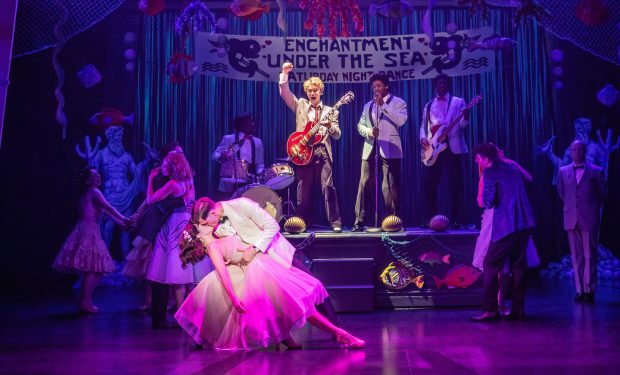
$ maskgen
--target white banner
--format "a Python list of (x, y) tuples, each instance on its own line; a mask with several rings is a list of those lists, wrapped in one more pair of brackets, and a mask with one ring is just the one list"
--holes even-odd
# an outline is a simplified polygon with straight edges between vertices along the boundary
[(436, 33), (433, 44), (429, 46), (429, 37), (424, 34), (339, 38), (334, 39), (310, 37), (272, 37), (214, 34), (199, 32), (195, 33), (195, 58), (200, 67), (201, 74), (243, 80), (278, 81), (283, 62), (292, 62), (295, 68), (289, 77), (289, 81), (303, 81), (312, 76), (319, 76), (323, 81), (344, 83), (367, 82), (373, 73), (384, 72), (393, 80), (429, 79), (441, 73), (452, 76), (476, 74), (494, 69), (495, 58), (493, 49), (473, 48), (470, 42), (478, 43), (494, 35), (490, 27), (476, 29), (461, 30), (451, 35), (447, 33)]

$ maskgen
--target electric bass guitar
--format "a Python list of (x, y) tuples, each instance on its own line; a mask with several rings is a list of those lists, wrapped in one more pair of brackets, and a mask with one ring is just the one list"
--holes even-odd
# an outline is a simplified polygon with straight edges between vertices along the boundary
[(482, 96), (478, 95), (477, 94), (467, 106), (465, 110), (447, 126), (441, 125), (436, 125), (431, 127), (431, 136), (429, 139), (430, 145), (427, 149), (422, 149), (421, 154), (422, 163), (426, 166), (431, 166), (435, 164), (441, 152), (442, 152), (448, 147), (447, 140), (448, 135), (455, 125), (460, 122), (463, 116), (465, 111), (470, 109), (482, 100)]
[(304, 166), (311, 162), (314, 150), (314, 146), (321, 142), (325, 136), (318, 132), (321, 127), (322, 127), (321, 122), (331, 117), (334, 113), (341, 105), (350, 103), (354, 98), (354, 93), (350, 91), (340, 98), (340, 99), (326, 114), (322, 116), (320, 120), (315, 122), (309, 121), (306, 125), (303, 131), (294, 132), (287, 140), (287, 152), (290, 159), (295, 165)]

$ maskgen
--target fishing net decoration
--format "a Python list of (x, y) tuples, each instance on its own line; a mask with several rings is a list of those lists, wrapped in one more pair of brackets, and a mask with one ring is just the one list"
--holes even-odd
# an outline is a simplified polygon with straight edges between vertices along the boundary
[[(581, 48), (599, 57), (620, 66), (620, 1), (614, 0), (588, 0), (568, 1), (546, 0), (534, 0), (535, 5), (541, 6), (546, 12), (542, 12), (538, 22), (548, 31), (558, 37), (569, 41)], [(485, 0), (489, 6), (515, 8), (516, 12), (520, 9), (526, 0)]]
[(66, 12), (66, 20), (60, 29), (65, 41), (96, 24), (125, 2), (124, 0), (92, 0), (88, 1), (80, 0), (23, 0), (18, 3), (18, 8), (14, 41), (13, 58), (34, 53), (58, 45), (58, 40), (54, 32), (54, 27)]

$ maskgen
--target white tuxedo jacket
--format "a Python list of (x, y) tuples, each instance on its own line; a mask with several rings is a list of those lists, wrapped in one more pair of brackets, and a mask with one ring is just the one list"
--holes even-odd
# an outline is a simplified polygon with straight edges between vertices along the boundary
[[(448, 135), (448, 143), (451, 151), (455, 154), (463, 154), (468, 153), (467, 145), (464, 136), (464, 129), (469, 123), (469, 121), (462, 118), (459, 123), (454, 126)], [(460, 114), (467, 106), (463, 98), (453, 96), (445, 119), (447, 123), (445, 124), (446, 126), (451, 123), (453, 119), (457, 118)], [(427, 117), (428, 110), (435, 99), (433, 99), (423, 107), (423, 112), (422, 121), (420, 129), (420, 140), (424, 138), (430, 138), (431, 134), (430, 129), (431, 126), (430, 121)]]
[[(399, 129), (404, 125), (408, 118), (406, 102), (402, 99), (390, 94), (386, 101), (382, 106), (378, 108), (379, 118), (379, 131), (378, 144), (381, 156), (385, 158), (402, 158), (403, 156), (401, 141), (399, 134)], [(374, 146), (374, 138), (372, 135), (372, 129), (375, 125), (375, 118), (377, 114), (377, 107), (373, 101), (370, 101), (364, 105), (363, 111), (357, 126), (358, 132), (365, 140), (363, 148), (362, 159), (367, 160)]]
[(284, 266), (290, 269), (296, 248), (281, 235), (278, 223), (264, 210), (255, 202), (247, 198), (239, 198), (221, 202), (224, 210), (224, 215), (227, 216), (231, 224), (241, 239), (245, 242), (253, 245), (262, 252), (267, 254)]

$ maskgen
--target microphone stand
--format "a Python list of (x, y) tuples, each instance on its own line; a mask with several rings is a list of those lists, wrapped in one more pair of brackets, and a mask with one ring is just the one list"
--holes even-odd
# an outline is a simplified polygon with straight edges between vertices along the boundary
[[(379, 155), (380, 152), (378, 142), (378, 136), (375, 136), (373, 148), (375, 152), (375, 202), (374, 223), (374, 227), (368, 227), (365, 232), (374, 233), (382, 232), (382, 229), (379, 225), (378, 221), (379, 201), (378, 184), (379, 180), (378, 176), (379, 170), (379, 166), (378, 166), (380, 158)], [(379, 128), (379, 107), (375, 101), (375, 114), (376, 126), (372, 128)]]

